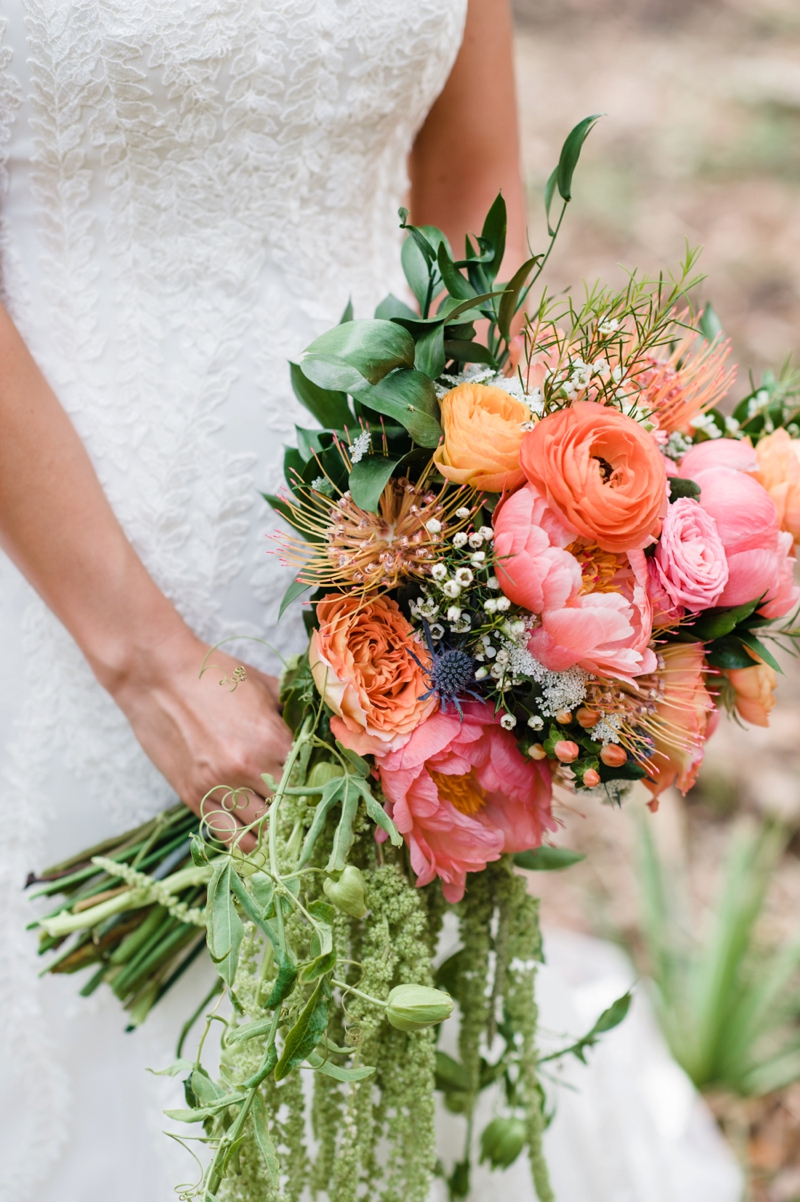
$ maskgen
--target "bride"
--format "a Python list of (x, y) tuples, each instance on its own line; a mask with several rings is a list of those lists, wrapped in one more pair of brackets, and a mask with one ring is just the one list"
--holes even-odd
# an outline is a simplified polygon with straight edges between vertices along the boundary
[(136, 1036), (122, 1037), (123, 1017), (112, 1000), (74, 1001), (75, 984), (55, 978), (36, 986), (35, 940), (23, 930), (32, 913), (20, 890), (28, 871), (126, 827), (179, 798), (192, 808), (218, 782), (261, 789), (261, 772), (276, 772), (290, 740), (276, 707), (274, 660), (257, 661), (234, 694), (218, 683), (240, 661), (216, 653), (220, 674), (197, 676), (208, 645), (230, 634), (254, 634), (291, 648), (301, 631), (273, 625), (286, 580), (266, 554), (267, 513), (257, 492), (276, 487), (283, 444), (305, 417), (291, 396), (287, 363), (341, 314), (351, 294), (357, 316), (367, 316), (390, 287), (399, 293), (397, 209), (409, 192), (414, 221), (440, 225), (458, 248), (502, 186), (511, 218), (506, 278), (526, 255), (511, 53), (511, 18), (505, 0), (186, 0), (7, 0), (0, 23), (0, 254), (4, 308), (0, 307), (0, 504), (2, 626), (3, 844), (2, 1114), (0, 1196), (14, 1202), (167, 1201), (172, 1183), (160, 1161), (159, 1086), (143, 1069), (169, 1062), (176, 1016), (155, 1014)]

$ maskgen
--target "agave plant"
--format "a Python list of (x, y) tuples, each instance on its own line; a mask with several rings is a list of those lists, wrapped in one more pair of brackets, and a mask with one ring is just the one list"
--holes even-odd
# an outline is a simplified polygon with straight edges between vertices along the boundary
[(774, 821), (765, 821), (758, 830), (739, 824), (731, 834), (711, 911), (703, 918), (673, 874), (668, 877), (655, 846), (648, 821), (644, 816), (640, 824), (637, 867), (642, 903), (641, 935), (645, 946), (658, 1017), (674, 1055), (698, 1088), (722, 1088), (743, 1096), (761, 1096), (800, 1079), (800, 936), (781, 946), (766, 946), (759, 936), (759, 920), (763, 912), (770, 882), (787, 842), (787, 832)]

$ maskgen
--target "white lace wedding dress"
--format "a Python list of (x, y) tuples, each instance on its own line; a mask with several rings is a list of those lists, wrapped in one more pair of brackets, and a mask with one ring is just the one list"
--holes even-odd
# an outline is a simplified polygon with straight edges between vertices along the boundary
[[(257, 491), (279, 483), (282, 448), (296, 422), (314, 424), (292, 398), (286, 362), (338, 318), (351, 294), (357, 315), (365, 316), (390, 288), (399, 291), (397, 210), (406, 189), (405, 160), (412, 138), (446, 79), (463, 34), (465, 0), (0, 0), (0, 261), (3, 297), (29, 346), (72, 417), (123, 525), (153, 576), (197, 631), (211, 641), (245, 632), (299, 646), (301, 631), (286, 617), (277, 634), (273, 624), (286, 579), (266, 551), (271, 518)], [(20, 889), (28, 872), (148, 816), (172, 801), (170, 790), (141, 752), (121, 714), (93, 680), (74, 644), (8, 562), (0, 557), (0, 736), (2, 740), (0, 1016), (0, 1200), (11, 1202), (169, 1202), (173, 1185), (193, 1171), (184, 1152), (162, 1136), (161, 1106), (175, 1099), (175, 1083), (145, 1074), (172, 1061), (176, 1030), (205, 987), (200, 963), (135, 1035), (123, 1035), (124, 1017), (106, 990), (79, 1000), (74, 977), (38, 979), (34, 937), (24, 929), (32, 908)], [(645, 1202), (630, 1166), (640, 1107), (632, 1101), (625, 1123), (599, 1128), (598, 1106), (611, 1072), (619, 1097), (631, 1097), (629, 1063), (612, 1057), (605, 1076), (587, 1084), (583, 1116), (566, 1094), (550, 1138), (555, 1181), (567, 1183), (559, 1202)], [(647, 1202), (690, 1202), (700, 1194), (670, 1190), (665, 1157)], [(478, 1182), (479, 1199), (502, 1198), (511, 1182), (496, 1176)], [(513, 1196), (521, 1202), (533, 1197), (521, 1161), (514, 1171)], [(612, 1152), (613, 1171), (597, 1164), (596, 1146)], [(564, 1026), (564, 1004), (557, 1000), (552, 1025)]]

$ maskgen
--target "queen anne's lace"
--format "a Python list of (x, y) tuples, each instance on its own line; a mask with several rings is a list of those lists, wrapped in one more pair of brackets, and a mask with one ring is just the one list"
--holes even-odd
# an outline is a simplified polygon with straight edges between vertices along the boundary
[[(29, 345), (78, 427), (120, 520), (156, 580), (199, 633), (212, 641), (236, 632), (267, 636), (287, 580), (266, 557), (258, 488), (274, 488), (292, 421), (310, 424), (291, 398), (286, 365), (353, 300), (357, 316), (366, 315), (387, 290), (399, 291), (396, 214), (406, 187), (405, 158), (411, 139), (446, 77), (460, 41), (467, 0), (168, 0), (9, 0), (7, 41), (0, 41), (0, 242), (3, 296)], [(16, 724), (6, 746), (1, 909), (11, 937), (0, 958), (3, 970), (0, 1018), (30, 1096), (17, 1091), (14, 1104), (23, 1120), (4, 1155), (1, 1196), (21, 1202), (37, 1194), (65, 1135), (65, 1078), (48, 1045), (45, 1018), (33, 987), (36, 965), (18, 885), (42, 857), (47, 813), (87, 815), (74, 829), (88, 842), (99, 806), (110, 810), (116, 827), (151, 813), (171, 800), (169, 790), (141, 752), (120, 713), (98, 687), (70, 638), (7, 565), (2, 566), (4, 688), (16, 681)], [(282, 650), (302, 635), (281, 630)], [(57, 825), (62, 853), (70, 824)]]

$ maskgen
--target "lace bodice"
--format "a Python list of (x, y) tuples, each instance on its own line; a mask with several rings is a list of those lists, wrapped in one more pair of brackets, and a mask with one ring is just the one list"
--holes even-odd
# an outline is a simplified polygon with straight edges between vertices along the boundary
[[(295, 423), (314, 424), (291, 397), (286, 362), (341, 313), (350, 295), (357, 315), (366, 315), (389, 288), (399, 289), (397, 211), (406, 189), (405, 159), (414, 134), (446, 79), (462, 36), (465, 0), (4, 0), (0, 25), (0, 253), (3, 298), (89, 449), (112, 505), (155, 579), (199, 633), (211, 640), (244, 632), (275, 640), (274, 619), (287, 578), (267, 555), (264, 535), (273, 523), (257, 492), (277, 485), (283, 445)], [(26, 1114), (5, 1125), (3, 1189), (17, 1202), (29, 1197), (63, 1135), (65, 1082), (48, 1050), (18, 887), (31, 867), (168, 803), (169, 790), (138, 748), (122, 717), (93, 680), (71, 640), (6, 563), (1, 570), (4, 702), (0, 702), (0, 731), (5, 739), (4, 831), (12, 832), (1, 867), (12, 950), (0, 960), (9, 973), (6, 1018), (35, 1091)], [(280, 627), (282, 650), (298, 636)]]

